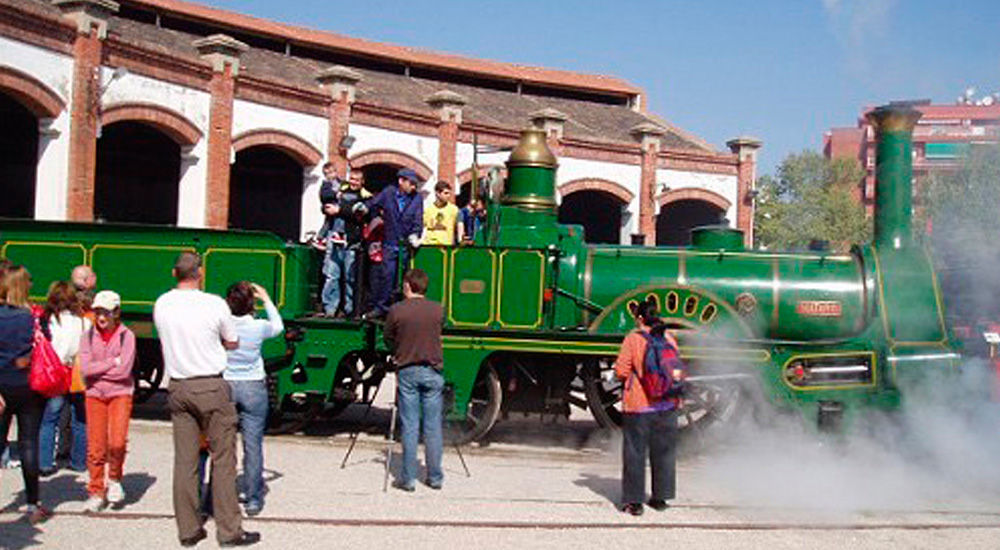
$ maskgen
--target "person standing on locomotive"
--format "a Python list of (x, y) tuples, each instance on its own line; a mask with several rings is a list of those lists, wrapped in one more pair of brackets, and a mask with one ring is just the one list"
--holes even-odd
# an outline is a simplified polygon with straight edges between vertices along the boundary
[(482, 198), (477, 196), (473, 196), (465, 207), (461, 209), (459, 221), (461, 225), (463, 234), (461, 240), (461, 244), (473, 244), (475, 240), (476, 234), (484, 223), (486, 215), (486, 209)]
[(368, 318), (379, 318), (385, 316), (393, 299), (396, 289), (397, 265), (407, 266), (409, 257), (409, 249), (419, 248), (423, 218), (423, 204), (417, 189), (422, 182), (419, 176), (411, 169), (405, 168), (398, 171), (397, 185), (389, 185), (373, 198), (358, 204), (356, 209), (362, 213), (371, 212), (375, 215), (380, 215), (385, 223), (382, 244), (383, 260), (374, 267), (372, 286), (373, 299), (372, 309), (364, 315)]
[(319, 195), (324, 216), (324, 222), (317, 235), (318, 246), (324, 253), (324, 258), (322, 270), (325, 280), (321, 292), (321, 298), (324, 308), (324, 313), (328, 316), (336, 315), (340, 300), (340, 289), (342, 266), (337, 261), (338, 246), (341, 251), (346, 244), (343, 218), (339, 216), (340, 212), (340, 195), (342, 183), (337, 176), (333, 163), (328, 162), (323, 165), (324, 179), (320, 188)]
[(237, 349), (239, 345), (235, 324), (228, 306), (222, 298), (202, 291), (204, 273), (201, 257), (194, 252), (182, 252), (175, 262), (172, 272), (177, 281), (176, 287), (158, 298), (154, 306), (153, 316), (161, 344), (166, 372), (170, 379), (168, 401), (173, 427), (174, 453), (173, 488), (173, 506), (181, 544), (190, 548), (207, 536), (199, 511), (198, 466), (202, 430), (208, 439), (211, 455), (213, 515), (217, 528), (217, 539), (221, 545), (239, 546), (252, 544), (260, 540), (260, 533), (244, 531), (236, 488), (236, 465), (235, 442), (238, 417), (229, 386), (221, 375), (227, 366), (227, 350)]
[(634, 515), (642, 515), (645, 489), (645, 460), (648, 452), (652, 473), (652, 496), (647, 503), (659, 512), (668, 508), (667, 500), (675, 498), (676, 484), (677, 409), (680, 404), (679, 398), (673, 397), (655, 401), (647, 395), (642, 382), (649, 336), (659, 332), (676, 351), (677, 343), (658, 316), (656, 303), (645, 300), (632, 310), (637, 328), (625, 337), (614, 366), (617, 377), (623, 381), (623, 444), (622, 511)]
[(461, 242), (463, 238), (463, 227), (459, 217), (459, 211), (456, 205), (451, 202), (452, 190), (451, 185), (444, 181), (438, 181), (435, 187), (435, 201), (423, 211), (423, 244), (432, 245), (441, 245), (450, 246), (455, 244), (457, 234), (457, 242)]
[(362, 237), (363, 224), (361, 219), (353, 213), (355, 205), (362, 201), (370, 199), (372, 194), (364, 188), (364, 176), (362, 170), (352, 170), (349, 176), (348, 183), (341, 188), (338, 217), (343, 222), (346, 244), (335, 248), (336, 253), (335, 260), (339, 267), (340, 278), (343, 288), (343, 301), (339, 309), (345, 317), (350, 317), (355, 314), (355, 304), (358, 287), (358, 274), (361, 268), (359, 251), (363, 248)]
[(397, 369), (397, 395), (403, 451), (403, 461), (399, 476), (394, 483), (395, 487), (408, 492), (413, 492), (417, 473), (417, 449), (420, 437), (421, 417), (427, 472), (426, 485), (433, 489), (441, 489), (443, 482), (442, 460), (443, 448), (443, 430), (442, 419), (444, 378), (442, 374), (443, 356), (441, 333), (444, 320), (442, 307), (439, 303), (426, 299), (425, 295), (429, 282), (427, 274), (419, 269), (411, 269), (404, 274), (403, 283), (404, 300), (396, 304), (389, 310), (384, 329), (384, 340), (392, 354), (393, 362)]

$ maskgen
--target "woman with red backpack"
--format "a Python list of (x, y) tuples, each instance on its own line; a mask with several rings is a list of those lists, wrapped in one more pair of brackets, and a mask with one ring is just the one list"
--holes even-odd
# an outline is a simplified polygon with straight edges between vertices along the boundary
[(645, 497), (645, 462), (648, 454), (652, 472), (652, 496), (646, 503), (653, 509), (661, 511), (669, 507), (667, 501), (675, 498), (676, 470), (677, 411), (681, 403), (680, 394), (684, 372), (677, 353), (677, 343), (659, 317), (656, 302), (649, 300), (629, 307), (635, 319), (637, 329), (626, 335), (614, 366), (617, 377), (623, 381), (623, 442), (622, 511), (637, 516), (642, 514)]

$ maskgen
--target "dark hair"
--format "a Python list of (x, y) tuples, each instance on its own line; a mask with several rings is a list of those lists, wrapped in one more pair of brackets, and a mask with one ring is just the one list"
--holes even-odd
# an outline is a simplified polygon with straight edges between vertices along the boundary
[(4, 303), (6, 295), (6, 290), (4, 284), (4, 276), (8, 269), (14, 265), (13, 262), (5, 258), (0, 259), (0, 303)]
[(658, 316), (658, 308), (656, 303), (652, 301), (643, 301), (637, 306), (635, 314), (636, 318), (640, 319), (645, 325), (652, 327), (663, 324), (662, 320)]
[(325, 171), (329, 168), (335, 167), (334, 163), (332, 162), (327, 162), (323, 164), (322, 169), (324, 171)]
[(58, 314), (64, 311), (68, 311), (78, 316), (82, 315), (82, 305), (80, 302), (79, 297), (73, 284), (66, 281), (54, 281), (49, 288), (46, 304), (42, 319), (43, 325), (47, 325), (50, 319), (54, 316), (58, 317)]
[(434, 189), (437, 193), (445, 190), (451, 190), (452, 186), (448, 183), (440, 179), (435, 185)]
[(180, 253), (177, 258), (174, 265), (174, 276), (179, 281), (185, 281), (197, 278), (202, 262), (200, 255), (194, 252), (185, 251)]
[(255, 304), (254, 291), (249, 281), (240, 281), (231, 285), (227, 290), (226, 301), (233, 315), (240, 316), (247, 315), (253, 313)]
[(429, 277), (423, 270), (416, 268), (407, 271), (404, 275), (403, 279), (404, 283), (408, 284), (411, 292), (422, 295), (425, 294), (429, 284)]

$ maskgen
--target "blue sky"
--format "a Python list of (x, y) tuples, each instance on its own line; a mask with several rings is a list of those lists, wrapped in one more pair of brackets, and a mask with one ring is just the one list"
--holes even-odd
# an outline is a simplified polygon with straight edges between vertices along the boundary
[(933, 0), (672, 0), (565, 1), (383, 0), (378, 2), (239, 0), (194, 0), (201, 3), (241, 13), (362, 38), (489, 59), (618, 76), (646, 90), (649, 109), (725, 151), (725, 140), (746, 133), (762, 139), (761, 173), (769, 173), (787, 154), (805, 149), (821, 150), (823, 132), (832, 126), (853, 126), (863, 106), (899, 99), (931, 98), (935, 103), (951, 103), (970, 85), (981, 94), (1000, 91), (1000, 0), (937, 1)]

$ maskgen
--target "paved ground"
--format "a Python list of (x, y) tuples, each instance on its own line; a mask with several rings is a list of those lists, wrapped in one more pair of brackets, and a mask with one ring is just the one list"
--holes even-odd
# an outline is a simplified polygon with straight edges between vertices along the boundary
[[(364, 434), (345, 469), (339, 467), (357, 411), (344, 421), (322, 423), (306, 435), (268, 438), (265, 444), (269, 493), (264, 513), (244, 525), (263, 534), (262, 548), (427, 548), (594, 548), (686, 545), (691, 548), (846, 548), (1000, 548), (1000, 496), (963, 497), (929, 490), (916, 494), (899, 490), (909, 483), (882, 483), (892, 475), (861, 476), (854, 469), (820, 471), (818, 476), (804, 476), (797, 469), (828, 455), (811, 446), (787, 450), (796, 458), (771, 468), (755, 464), (761, 455), (722, 447), (685, 450), (679, 466), (679, 498), (672, 509), (659, 513), (649, 510), (640, 518), (622, 516), (615, 508), (619, 487), (619, 464), (614, 438), (603, 437), (586, 417), (556, 424), (517, 419), (500, 424), (489, 446), (464, 449), (472, 477), (466, 477), (454, 449), (445, 452), (446, 485), (440, 492), (419, 485), (416, 493), (383, 492), (384, 443), (377, 433)], [(144, 407), (133, 425), (125, 481), (128, 500), (123, 509), (91, 517), (81, 514), (85, 477), (65, 470), (42, 482), (43, 503), (57, 511), (54, 519), (36, 528), (27, 524), (16, 510), (22, 504), (20, 471), (8, 470), (0, 473), (0, 548), (178, 548), (170, 501), (172, 451), (169, 425), (155, 408)], [(384, 427), (387, 411), (378, 409), (370, 431)], [(200, 548), (215, 548), (213, 526), (209, 523), (210, 538)]]

